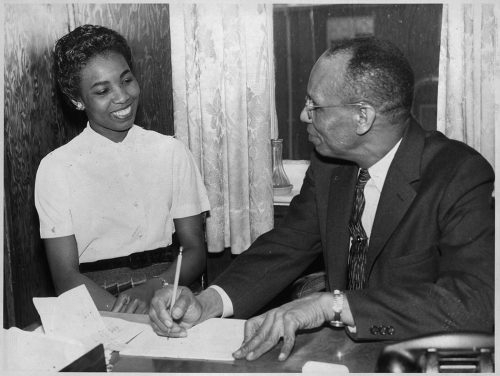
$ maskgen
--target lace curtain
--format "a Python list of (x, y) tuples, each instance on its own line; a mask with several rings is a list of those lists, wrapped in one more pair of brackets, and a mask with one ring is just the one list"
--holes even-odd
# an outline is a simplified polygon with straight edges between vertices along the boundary
[(495, 167), (495, 123), (500, 117), (500, 56), (498, 47), (499, 37), (500, 6), (491, 4), (456, 4), (450, 3), (443, 5), (438, 93), (437, 129), (444, 133), (449, 137), (465, 142), (480, 152)]
[(171, 3), (170, 7), (174, 114), (174, 122), (176, 137), (187, 145), (194, 155), (205, 182), (211, 206), (210, 214), (206, 222), (208, 252), (218, 252), (229, 246), (233, 254), (238, 254), (246, 250), (259, 235), (273, 227), (273, 201), (270, 140), (276, 133), (276, 116), (275, 112), (272, 13), (272, 5), (246, 4), (193, 4)]

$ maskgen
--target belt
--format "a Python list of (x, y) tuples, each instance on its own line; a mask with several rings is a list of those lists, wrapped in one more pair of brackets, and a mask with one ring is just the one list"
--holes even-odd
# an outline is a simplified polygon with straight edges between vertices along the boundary
[(137, 269), (146, 267), (157, 263), (173, 261), (175, 251), (173, 246), (168, 246), (149, 251), (137, 252), (127, 256), (100, 260), (93, 262), (80, 264), (79, 267), (81, 273), (112, 269), (123, 267), (128, 267), (132, 269)]

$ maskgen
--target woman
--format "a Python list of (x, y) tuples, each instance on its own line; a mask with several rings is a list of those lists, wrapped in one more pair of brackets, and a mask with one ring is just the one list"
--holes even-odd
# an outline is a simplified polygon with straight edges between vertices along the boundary
[[(152, 296), (155, 290), (174, 280), (176, 263), (147, 264), (165, 260), (165, 246), (171, 245), (174, 229), (184, 250), (180, 281), (184, 285), (192, 284), (203, 273), (206, 261), (202, 216), (209, 208), (206, 191), (191, 154), (183, 144), (172, 137), (143, 129), (134, 124), (140, 93), (139, 85), (132, 72), (131, 51), (125, 39), (114, 31), (101, 26), (85, 25), (77, 28), (57, 41), (55, 48), (55, 75), (60, 88), (72, 105), (87, 115), (88, 123), (83, 132), (66, 144), (53, 151), (42, 160), (37, 173), (35, 188), (35, 202), (40, 220), (40, 232), (43, 239), (55, 287), (58, 294), (81, 284), (85, 284), (99, 310), (108, 310), (132, 313), (146, 313)], [(110, 285), (121, 290), (131, 286), (116, 297), (108, 291)]]

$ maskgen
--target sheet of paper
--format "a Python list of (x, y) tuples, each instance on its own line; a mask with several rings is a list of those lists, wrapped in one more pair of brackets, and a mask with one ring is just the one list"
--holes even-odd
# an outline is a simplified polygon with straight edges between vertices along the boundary
[(187, 337), (183, 338), (172, 338), (168, 339), (157, 335), (152, 329), (149, 324), (142, 324), (146, 326), (143, 332), (130, 342), (120, 353), (120, 355), (143, 356), (158, 358), (173, 358), (207, 360), (222, 361), (233, 361), (232, 353), (238, 349), (243, 342), (244, 334), (244, 320), (213, 318), (189, 329)]
[(97, 309), (87, 289), (83, 284), (62, 294), (58, 297), (38, 298), (33, 298), (34, 304), (40, 316), (45, 335), (72, 339), (77, 340), (88, 346), (96, 345), (102, 343), (106, 350), (121, 350), (129, 340), (133, 338), (143, 330), (145, 326), (115, 318), (102, 318)]
[(3, 328), (3, 365), (3, 369), (11, 371), (58, 371), (92, 349), (77, 341), (46, 336), (44, 333), (24, 331), (14, 327), (7, 330)]

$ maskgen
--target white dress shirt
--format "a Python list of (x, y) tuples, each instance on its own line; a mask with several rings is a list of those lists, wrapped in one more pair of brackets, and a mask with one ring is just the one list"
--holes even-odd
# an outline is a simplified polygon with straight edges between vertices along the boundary
[[(364, 188), (365, 202), (365, 207), (361, 219), (363, 227), (367, 235), (369, 244), (374, 219), (381, 193), (389, 168), (398, 149), (401, 142), (400, 139), (393, 148), (381, 159), (368, 169), (370, 177)], [(213, 285), (208, 288), (212, 288), (218, 292), (222, 299), (223, 305), (223, 317), (233, 316), (233, 308), (231, 300), (225, 291), (218, 286)], [(355, 331), (355, 327), (349, 327), (349, 330)]]

